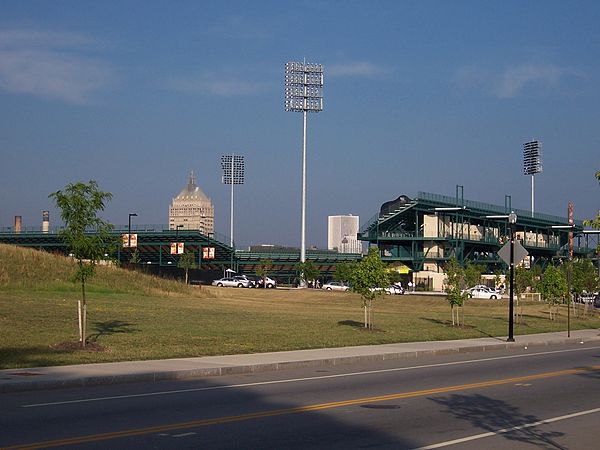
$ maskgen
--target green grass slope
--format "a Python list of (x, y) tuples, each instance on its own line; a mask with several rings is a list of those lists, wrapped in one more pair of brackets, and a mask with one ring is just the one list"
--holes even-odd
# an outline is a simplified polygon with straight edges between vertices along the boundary
[[(15, 291), (80, 292), (80, 284), (72, 282), (76, 269), (76, 262), (72, 259), (64, 256), (28, 248), (0, 244), (0, 290), (7, 291)], [(90, 293), (132, 293), (153, 296), (180, 296), (203, 297), (210, 296), (210, 294), (195, 287), (187, 286), (179, 282), (153, 276), (137, 271), (126, 270), (110, 265), (98, 265), (95, 276), (88, 281), (87, 285)]]

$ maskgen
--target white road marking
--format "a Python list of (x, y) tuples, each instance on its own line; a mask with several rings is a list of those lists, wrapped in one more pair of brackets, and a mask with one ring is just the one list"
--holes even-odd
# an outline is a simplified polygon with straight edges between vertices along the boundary
[(600, 347), (589, 347), (585, 348), (569, 349), (532, 353), (522, 354), (461, 361), (395, 368), (338, 374), (278, 380), (227, 385), (152, 392), (91, 398), (32, 404), (20, 405), (24, 408), (41, 407), (82, 403), (136, 398), (196, 392), (251, 387), (269, 385), (300, 382), (375, 374), (382, 373), (395, 372), (439, 367), (459, 365), (500, 360), (538, 356), (553, 354), (573, 352), (578, 352), (599, 349)]
[(189, 433), (184, 433), (180, 434), (172, 435), (172, 437), (177, 438), (185, 437), (194, 435), (198, 434), (195, 432), (187, 432)]
[(442, 442), (412, 449), (415, 450), (428, 450), (440, 448), (457, 444), (494, 436), (532, 427), (548, 424), (581, 416), (600, 412), (600, 408), (596, 408), (589, 410), (583, 411), (561, 416), (556, 417), (514, 427), (501, 429), (494, 431), (466, 437), (449, 441)]

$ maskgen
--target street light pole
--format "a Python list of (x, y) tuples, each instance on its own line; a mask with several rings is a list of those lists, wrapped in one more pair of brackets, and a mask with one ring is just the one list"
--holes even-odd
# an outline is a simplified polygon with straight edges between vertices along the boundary
[(128, 222), (128, 248), (131, 248), (131, 217), (137, 217), (137, 214), (135, 213), (129, 213)]
[(515, 225), (517, 221), (517, 216), (512, 210), (508, 217), (510, 236), (510, 277), (509, 300), (509, 326), (507, 342), (514, 342), (514, 255)]

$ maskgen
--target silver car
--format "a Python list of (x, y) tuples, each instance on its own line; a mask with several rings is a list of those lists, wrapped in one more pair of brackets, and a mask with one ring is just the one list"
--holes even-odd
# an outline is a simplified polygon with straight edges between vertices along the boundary
[(331, 281), (331, 282), (323, 284), (322, 289), (329, 291), (348, 291), (350, 288), (342, 283), (338, 281)]
[(213, 286), (224, 287), (237, 287), (241, 288), (243, 287), (247, 288), (250, 287), (252, 282), (248, 279), (244, 277), (238, 276), (233, 277), (227, 277), (215, 280), (212, 283)]

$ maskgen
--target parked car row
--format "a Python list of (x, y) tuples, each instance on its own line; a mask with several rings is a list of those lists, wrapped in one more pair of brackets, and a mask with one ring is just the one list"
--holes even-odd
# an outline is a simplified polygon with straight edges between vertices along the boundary
[[(332, 281), (325, 284), (320, 288), (329, 291), (346, 291), (350, 290), (350, 286), (338, 281)], [(384, 291), (388, 295), (401, 295), (405, 293), (405, 290), (400, 283), (396, 283), (389, 286), (385, 288), (375, 288), (372, 290)]]
[(242, 275), (225, 277), (215, 280), (211, 283), (213, 286), (224, 287), (253, 288), (266, 288), (270, 289), (275, 288), (277, 284), (276, 281), (269, 277), (257, 277)]

